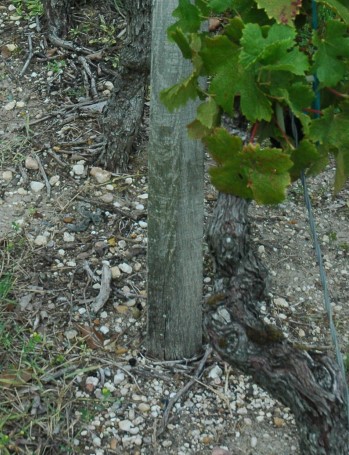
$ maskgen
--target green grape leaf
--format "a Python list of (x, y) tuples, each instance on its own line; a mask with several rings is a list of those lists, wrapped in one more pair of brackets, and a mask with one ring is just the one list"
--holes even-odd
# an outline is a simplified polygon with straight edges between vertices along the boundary
[(309, 68), (309, 64), (307, 56), (301, 52), (297, 49), (292, 49), (273, 62), (262, 66), (262, 69), (266, 70), (281, 71), (287, 71), (292, 73), (296, 75), (304, 75)]
[(213, 10), (212, 11), (216, 12), (221, 13), (229, 9), (234, 7), (234, 0), (210, 0), (208, 3), (209, 8)]
[(317, 0), (317, 2), (325, 5), (331, 9), (340, 17), (341, 17), (346, 24), (349, 24), (349, 11), (348, 7), (344, 6), (341, 1), (335, 0)]
[(201, 15), (207, 17), (210, 15), (211, 9), (208, 4), (207, 0), (195, 0), (195, 5), (200, 11)]
[(322, 86), (336, 86), (339, 81), (343, 78), (347, 70), (347, 62), (342, 61), (342, 58), (349, 58), (349, 38), (347, 37), (347, 26), (343, 23), (331, 20), (326, 23), (325, 33), (324, 37), (320, 37), (317, 31), (314, 32), (313, 41), (317, 49), (314, 56), (314, 69)]
[(219, 116), (219, 110), (218, 106), (213, 98), (211, 96), (206, 102), (199, 105), (197, 111), (197, 120), (208, 129), (212, 129), (217, 123)]
[(245, 23), (254, 22), (252, 23), (257, 23), (260, 25), (270, 24), (270, 21), (265, 11), (261, 9), (258, 9), (256, 3), (250, 0), (234, 0), (234, 11), (236, 11), (243, 21)]
[(349, 177), (349, 137), (348, 133), (349, 129), (349, 102), (344, 102), (339, 105), (341, 112), (337, 112), (337, 108), (332, 106), (324, 110), (321, 118), (313, 120), (309, 129), (309, 134), (312, 140), (317, 141), (325, 147), (329, 148), (334, 150), (334, 154), (336, 161), (336, 170), (334, 190), (337, 194), (343, 187), (345, 182)]
[(234, 107), (233, 101), (235, 97), (239, 90), (238, 81), (239, 83), (239, 70), (238, 66), (235, 66), (234, 61), (229, 61), (225, 67), (221, 67), (220, 71), (212, 79), (209, 89), (209, 93), (215, 96), (216, 101), (219, 106), (226, 112), (232, 116)]
[(317, 147), (308, 140), (302, 140), (297, 148), (293, 149), (291, 153), (291, 158), (293, 165), (290, 170), (290, 174), (292, 181), (297, 180), (300, 176), (302, 171), (309, 170), (307, 174), (314, 174), (314, 170), (318, 169), (318, 162), (323, 162), (323, 158), (320, 154)]
[(228, 64), (232, 59), (235, 63), (238, 53), (238, 46), (230, 41), (226, 36), (219, 35), (212, 38), (210, 37), (205, 37), (203, 40), (202, 47), (200, 52), (200, 56), (202, 57), (204, 68), (208, 75), (212, 75), (217, 74), (221, 68)]
[(272, 104), (270, 100), (260, 88), (257, 83), (254, 76), (250, 71), (247, 71), (241, 75), (238, 87), (241, 98), (241, 110), (243, 114), (249, 121), (254, 122), (263, 120), (270, 121), (273, 114)]
[[(295, 39), (296, 35), (294, 29), (278, 24), (274, 24), (269, 28), (267, 36), (265, 37), (262, 28), (257, 24), (247, 24), (243, 30), (241, 41), (242, 48), (240, 56), (240, 62), (247, 70), (256, 63), (260, 63), (265, 66), (270, 65), (270, 69), (281, 69), (293, 72), (297, 74), (303, 75), (305, 70), (308, 68), (308, 63), (305, 55), (298, 50), (294, 49), (290, 52), (289, 49), (295, 46)], [(296, 67), (300, 64), (300, 68)]]
[(258, 7), (264, 9), (270, 19), (275, 19), (279, 23), (286, 25), (293, 25), (295, 17), (299, 12), (302, 5), (302, 1), (280, 0), (256, 0)]
[(232, 194), (248, 199), (253, 199), (253, 194), (248, 185), (247, 170), (241, 167), (241, 159), (243, 147), (242, 139), (237, 136), (230, 135), (226, 129), (221, 127), (215, 129), (211, 134), (203, 139), (203, 141), (207, 148), (210, 154), (220, 166), (214, 167), (209, 170), (212, 183), (219, 191)]
[(265, 174), (261, 174), (257, 171), (251, 171), (249, 177), (251, 181), (251, 187), (253, 194), (254, 199), (257, 203), (262, 204), (276, 204), (281, 202), (285, 199), (286, 195), (286, 190), (291, 182), (289, 174), (285, 173), (280, 175)]
[(216, 103), (232, 116), (233, 111), (233, 101), (238, 89), (238, 84), (240, 75), (239, 71), (238, 56), (238, 51), (237, 46), (224, 36), (217, 36), (213, 38), (206, 37), (203, 41), (202, 50), (198, 53), (202, 59), (203, 68), (207, 74), (213, 76), (211, 82), (209, 89), (209, 93), (214, 95)]
[[(300, 118), (303, 114), (304, 110), (312, 105), (314, 98), (314, 93), (312, 89), (309, 85), (304, 82), (295, 82), (288, 87), (288, 93), (290, 97), (286, 98), (286, 102), (290, 108), (293, 113)], [(308, 119), (308, 116), (305, 117)]]
[(236, 136), (232, 136), (223, 128), (216, 128), (211, 134), (203, 139), (204, 144), (206, 145), (211, 155), (219, 165), (210, 170), (211, 180), (214, 186), (220, 191), (233, 194), (245, 198), (254, 199), (260, 203), (278, 203), (284, 199), (286, 189), (290, 182), (289, 170), (293, 164), (288, 154), (279, 149), (275, 149), (271, 148), (261, 149), (259, 145), (251, 145), (243, 146), (242, 140)]
[(169, 111), (172, 112), (177, 108), (181, 106), (186, 104), (189, 99), (195, 99), (198, 95), (198, 84), (197, 77), (196, 73), (192, 73), (188, 78), (177, 84), (171, 87), (160, 92), (160, 99)]
[(243, 143), (241, 138), (237, 136), (232, 136), (225, 128), (219, 127), (214, 129), (209, 136), (205, 137), (203, 141), (212, 157), (214, 158), (217, 163), (221, 164), (235, 159), (239, 152), (242, 152)]
[(289, 185), (291, 181), (289, 171), (293, 164), (288, 154), (280, 149), (270, 148), (261, 149), (259, 144), (255, 145), (250, 144), (244, 147), (243, 156), (243, 164), (250, 169), (248, 171), (249, 184), (256, 202), (264, 204), (269, 204), (278, 203), (285, 199), (286, 189)]
[[(305, 115), (304, 110), (312, 105), (314, 98), (314, 93), (310, 86), (304, 82), (296, 82), (292, 83), (291, 79), (286, 77), (283, 80), (278, 73), (274, 73), (271, 82), (271, 87), (270, 91), (271, 95), (277, 99), (279, 103), (287, 105), (292, 113), (301, 120), (303, 127), (307, 126), (311, 119), (306, 113)], [(278, 86), (279, 82), (281, 86)], [(288, 87), (287, 84), (287, 79), (288, 81)]]
[(179, 0), (177, 8), (173, 11), (172, 15), (176, 18), (178, 18), (178, 21), (171, 25), (168, 29), (168, 36), (171, 40), (171, 34), (175, 29), (179, 28), (185, 33), (192, 33), (196, 32), (200, 29), (201, 23), (200, 10), (188, 0)]
[(242, 31), (244, 27), (244, 24), (240, 17), (235, 17), (231, 19), (230, 19), (227, 25), (224, 26), (224, 34), (234, 42), (234, 43), (239, 44), (240, 40), (242, 36)]
[(251, 189), (248, 185), (248, 177), (245, 169), (239, 169), (239, 162), (240, 164), (239, 158), (235, 158), (235, 160), (232, 160), (224, 166), (218, 167), (212, 167), (209, 171), (210, 176), (212, 184), (216, 187), (218, 191), (226, 193), (235, 195), (245, 199), (253, 199), (253, 193)]
[(201, 140), (210, 133), (210, 129), (203, 125), (199, 120), (196, 119), (187, 125), (188, 133), (189, 137), (193, 139), (200, 140)]
[(192, 50), (188, 40), (186, 36), (181, 29), (177, 27), (170, 32), (168, 34), (171, 39), (175, 42), (181, 51), (182, 54), (185, 59), (191, 59), (192, 57)]

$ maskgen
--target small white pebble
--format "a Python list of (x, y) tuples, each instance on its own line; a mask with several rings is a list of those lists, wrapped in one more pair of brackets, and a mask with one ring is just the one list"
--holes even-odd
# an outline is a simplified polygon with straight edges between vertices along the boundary
[(66, 242), (74, 242), (75, 240), (75, 235), (68, 232), (64, 232), (63, 236), (63, 240)]
[(99, 447), (101, 447), (102, 441), (101, 442), (101, 438), (98, 437), (94, 437), (92, 441), (94, 446)]
[(31, 181), (33, 182), (30, 182), (30, 187), (32, 191), (36, 193), (41, 191), (44, 187), (45, 186), (44, 183), (35, 181)]
[(129, 274), (133, 273), (132, 272), (132, 267), (126, 263), (122, 263), (120, 264), (119, 265), (119, 269), (123, 272)]

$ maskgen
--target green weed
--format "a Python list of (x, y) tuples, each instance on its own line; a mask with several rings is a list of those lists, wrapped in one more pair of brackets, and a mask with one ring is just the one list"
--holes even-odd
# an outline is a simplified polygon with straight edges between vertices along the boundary
[(64, 69), (67, 65), (66, 61), (64, 60), (53, 60), (47, 63), (47, 70), (50, 71), (51, 71), (55, 74), (62, 74)]
[(0, 277), (0, 302), (2, 301), (6, 301), (7, 299), (7, 297), (11, 290), (13, 285), (13, 278), (10, 274), (6, 274)]
[(40, 0), (14, 0), (13, 3), (16, 7), (16, 12), (18, 15), (27, 19), (33, 17), (42, 15), (44, 11), (43, 2)]

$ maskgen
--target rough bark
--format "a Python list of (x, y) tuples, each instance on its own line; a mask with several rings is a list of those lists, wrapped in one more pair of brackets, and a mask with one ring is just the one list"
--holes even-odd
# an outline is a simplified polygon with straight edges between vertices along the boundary
[(265, 325), (260, 317), (259, 306), (262, 300), (266, 300), (265, 285), (265, 273), (250, 246), (247, 212), (248, 203), (233, 196), (220, 194), (208, 237), (213, 254), (216, 259), (219, 293), (209, 300), (205, 313), (205, 328), (213, 346), (222, 359), (253, 377), (254, 381), (292, 410), (298, 427), (300, 448), (302, 455), (347, 455), (349, 451), (347, 418), (345, 400), (344, 379), (337, 364), (325, 353), (309, 350), (305, 347), (287, 341), (280, 330), (273, 326)]
[(172, 20), (171, 14), (177, 5), (177, 0), (162, 1), (158, 0), (154, 5), (152, 28), (152, 57), (150, 125), (149, 160), (148, 245), (148, 350), (149, 354), (162, 359), (190, 358), (201, 350), (202, 342), (202, 312), (201, 308), (202, 290), (203, 190), (203, 151), (199, 142), (190, 140), (185, 126), (195, 118), (196, 106), (191, 102), (186, 107), (172, 113), (168, 112), (159, 99), (159, 92), (185, 78), (192, 70), (191, 65), (181, 57), (180, 50), (166, 39), (166, 30)]
[(126, 0), (123, 6), (123, 11), (126, 15), (128, 23), (127, 30), (127, 40), (120, 56), (120, 65), (117, 76), (114, 81), (114, 90), (104, 113), (103, 124), (106, 146), (98, 161), (102, 165), (111, 171), (118, 172), (125, 172), (129, 161), (129, 157), (140, 127), (143, 114), (145, 98), (147, 92), (150, 68), (151, 10), (151, 0)]
[(44, 9), (44, 13), (47, 25), (48, 32), (48, 36), (50, 40), (55, 39), (59, 39), (64, 38), (68, 30), (69, 14), (69, 8), (73, 0), (43, 0)]

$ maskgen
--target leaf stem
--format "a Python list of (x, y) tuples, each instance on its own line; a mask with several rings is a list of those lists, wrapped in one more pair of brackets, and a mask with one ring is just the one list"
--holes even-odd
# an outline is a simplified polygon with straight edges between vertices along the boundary
[(249, 143), (253, 143), (259, 127), (259, 122), (256, 122), (253, 126), (251, 131), (251, 135), (250, 138)]
[(342, 93), (330, 87), (326, 87), (327, 89), (328, 90), (337, 96), (343, 98), (347, 99), (348, 97), (349, 99), (349, 95)]

